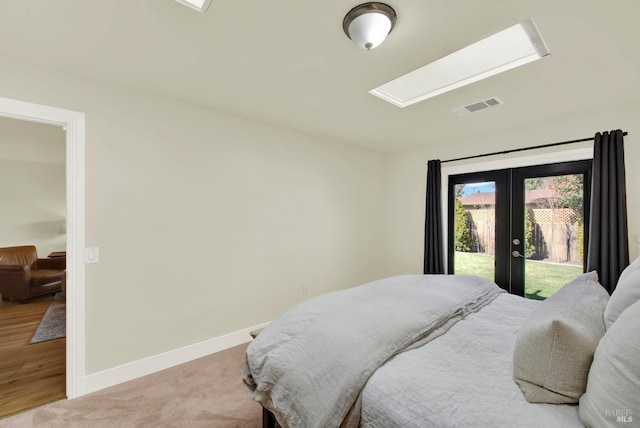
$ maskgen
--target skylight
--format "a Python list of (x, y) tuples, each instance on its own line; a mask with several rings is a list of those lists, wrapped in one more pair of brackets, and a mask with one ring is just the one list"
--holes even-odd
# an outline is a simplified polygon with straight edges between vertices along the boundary
[(549, 51), (532, 20), (528, 19), (502, 31), (472, 44), (438, 60), (373, 89), (369, 92), (399, 107), (404, 107), (470, 84), (550, 55)]
[(177, 2), (191, 8), (196, 10), (202, 13), (206, 12), (211, 2), (211, 0), (174, 0)]

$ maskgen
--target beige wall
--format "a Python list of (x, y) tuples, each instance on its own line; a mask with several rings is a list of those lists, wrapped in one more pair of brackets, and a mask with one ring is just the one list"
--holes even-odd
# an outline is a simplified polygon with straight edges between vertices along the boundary
[(39, 257), (45, 257), (52, 251), (65, 250), (66, 238), (61, 227), (66, 218), (65, 179), (65, 134), (62, 128), (12, 119), (0, 118), (0, 198), (2, 205), (0, 212), (0, 247), (24, 245), (33, 245), (37, 247)]
[(303, 286), (313, 295), (352, 286), (380, 277), (382, 273), (383, 185), (382, 156), (368, 151), (209, 111), (176, 101), (90, 84), (65, 75), (3, 60), (0, 70), (0, 96), (86, 112), (86, 244), (100, 248), (100, 263), (86, 266), (86, 366), (89, 374), (229, 333), (271, 320), (289, 306), (303, 299)]
[[(639, 159), (640, 106), (565, 117), (498, 135), (481, 136), (469, 141), (456, 141), (388, 156), (195, 107), (176, 101), (90, 83), (66, 75), (4, 60), (0, 72), (0, 96), (85, 112), (87, 132), (86, 161), (86, 245), (100, 247), (100, 263), (86, 267), (86, 292), (87, 372), (93, 373), (255, 325), (272, 319), (286, 308), (302, 299), (302, 287), (308, 287), (310, 296), (351, 286), (390, 274), (417, 273), (422, 269), (426, 161), (590, 136), (596, 131), (620, 128), (630, 131), (626, 141), (628, 165)], [(631, 166), (627, 171), (629, 189), (640, 188), (640, 172)], [(629, 190), (629, 210), (632, 214), (640, 209), (637, 193)], [(640, 233), (640, 220), (632, 215), (629, 220), (632, 239)]]
[[(429, 159), (447, 159), (582, 138), (592, 136), (598, 131), (622, 129), (630, 133), (625, 139), (625, 150), (631, 258), (638, 256), (636, 239), (640, 238), (640, 219), (635, 213), (640, 212), (640, 170), (636, 165), (640, 155), (640, 103), (620, 108), (567, 116), (525, 127), (517, 127), (506, 133), (479, 136), (471, 140), (452, 141), (392, 155), (387, 164), (386, 194), (388, 202), (386, 216), (388, 221), (386, 229), (387, 274), (410, 273), (422, 273), (423, 255), (426, 176), (426, 164)], [(544, 153), (544, 149), (526, 152), (514, 153), (513, 157)], [(585, 143), (563, 147), (571, 149), (591, 146)], [(477, 159), (453, 164), (476, 163), (482, 161)], [(501, 159), (504, 155), (484, 158), (488, 160)], [(475, 113), (480, 115), (491, 111)]]

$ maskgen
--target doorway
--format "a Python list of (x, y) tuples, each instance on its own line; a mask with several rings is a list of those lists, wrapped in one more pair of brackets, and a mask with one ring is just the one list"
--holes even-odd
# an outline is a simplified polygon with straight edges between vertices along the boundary
[(534, 299), (545, 299), (584, 270), (586, 255), (584, 251), (588, 237), (587, 229), (590, 195), (591, 160), (586, 160), (450, 175), (448, 183), (448, 273), (475, 274), (490, 279), (511, 293)]
[(74, 398), (85, 394), (86, 385), (85, 374), (85, 268), (84, 264), (85, 240), (85, 162), (84, 158), (85, 148), (85, 113), (0, 97), (0, 116), (10, 118), (37, 122), (65, 127), (66, 131), (66, 188), (67, 204), (66, 233), (67, 239), (66, 330), (67, 334), (66, 345), (66, 390), (68, 398)]
[[(58, 284), (51, 286), (50, 294), (34, 296), (25, 291), (19, 292), (9, 286), (13, 281), (6, 270), (2, 279), (0, 311), (0, 336), (1, 340), (0, 389), (0, 417), (65, 397), (65, 305), (64, 290), (60, 278), (60, 272), (64, 272), (66, 256), (66, 200), (65, 131), (59, 126), (0, 117), (0, 192), (4, 207), (0, 215), (0, 247), (33, 246), (32, 258), (58, 272)], [(19, 279), (30, 281), (28, 276)]]

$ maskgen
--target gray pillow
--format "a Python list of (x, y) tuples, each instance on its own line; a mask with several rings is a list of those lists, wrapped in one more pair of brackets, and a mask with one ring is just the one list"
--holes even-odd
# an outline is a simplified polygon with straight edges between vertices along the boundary
[(612, 294), (604, 314), (605, 325), (608, 330), (623, 311), (640, 299), (640, 256), (623, 271)]
[(567, 284), (556, 293), (540, 303), (527, 319), (518, 334), (515, 345), (513, 359), (513, 376), (528, 401), (538, 403), (577, 403), (586, 388), (588, 372), (598, 342), (605, 332), (603, 315), (609, 296), (607, 292), (598, 282), (596, 271), (579, 276)]
[(638, 426), (640, 417), (640, 300), (625, 310), (602, 338), (596, 350), (589, 374), (586, 392), (580, 399), (579, 414), (582, 421), (589, 427), (607, 427)]

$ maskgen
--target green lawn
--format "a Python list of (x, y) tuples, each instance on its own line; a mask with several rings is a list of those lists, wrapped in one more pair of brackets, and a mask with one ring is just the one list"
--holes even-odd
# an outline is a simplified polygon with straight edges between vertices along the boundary
[(495, 270), (494, 267), (494, 256), (485, 254), (461, 252), (456, 251), (454, 260), (455, 266), (455, 274), (471, 274), (480, 276), (494, 281)]
[[(538, 261), (526, 260), (525, 269), (525, 295), (529, 298), (541, 300), (548, 297), (564, 285), (582, 273), (582, 268), (579, 266)], [(473, 274), (494, 280), (494, 257), (490, 255), (475, 253), (455, 252), (455, 274)]]

